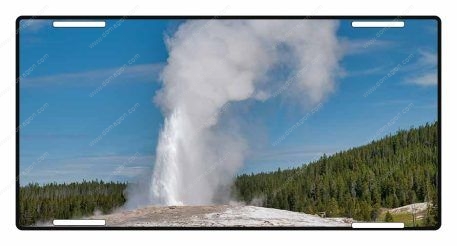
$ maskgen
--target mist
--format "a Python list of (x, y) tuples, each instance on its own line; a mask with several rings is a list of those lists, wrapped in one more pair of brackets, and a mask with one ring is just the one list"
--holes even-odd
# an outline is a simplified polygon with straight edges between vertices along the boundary
[[(270, 98), (279, 96), (292, 103), (311, 106), (320, 103), (335, 90), (341, 55), (341, 46), (337, 36), (338, 22), (331, 20), (192, 20), (181, 24), (173, 35), (165, 38), (169, 56), (161, 76), (162, 87), (154, 97), (154, 101), (162, 110), (165, 120), (159, 136), (154, 167), (147, 192), (143, 192), (142, 198), (155, 205), (196, 205), (222, 203), (230, 200), (230, 186), (236, 173), (243, 165), (249, 146), (245, 136), (234, 128), (221, 127), (220, 117), (231, 103), (242, 103), (248, 100), (266, 101)], [(286, 80), (276, 78), (273, 72), (279, 69), (287, 72)]]

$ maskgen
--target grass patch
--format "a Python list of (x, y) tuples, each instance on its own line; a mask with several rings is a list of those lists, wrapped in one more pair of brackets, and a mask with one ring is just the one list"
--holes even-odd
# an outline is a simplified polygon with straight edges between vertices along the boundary
[[(414, 216), (416, 217), (415, 221), (412, 213), (391, 213), (393, 220), (393, 222), (403, 222), (405, 225), (405, 227), (412, 227), (423, 226), (424, 219), (425, 217), (425, 213), (423, 212), (419, 212)], [(387, 212), (387, 210), (382, 212), (379, 216), (377, 220), (379, 222), (384, 222)]]

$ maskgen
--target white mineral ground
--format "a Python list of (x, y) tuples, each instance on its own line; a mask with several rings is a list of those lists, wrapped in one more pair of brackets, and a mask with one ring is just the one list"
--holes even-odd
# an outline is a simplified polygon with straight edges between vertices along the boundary
[(151, 227), (250, 227), (278, 227), (282, 226), (293, 227), (350, 227), (352, 220), (347, 218), (322, 218), (316, 215), (311, 215), (302, 213), (263, 207), (234, 205), (212, 205), (210, 206), (152, 206), (134, 210), (114, 213), (107, 215), (100, 215), (92, 216), (91, 219), (106, 219), (106, 226), (119, 226), (124, 227), (128, 226)]

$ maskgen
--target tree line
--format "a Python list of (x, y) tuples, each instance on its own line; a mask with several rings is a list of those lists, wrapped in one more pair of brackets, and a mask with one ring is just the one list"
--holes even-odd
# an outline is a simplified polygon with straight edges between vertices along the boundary
[(97, 211), (104, 213), (108, 213), (117, 207), (122, 206), (125, 202), (124, 191), (127, 185), (126, 183), (105, 182), (96, 180), (97, 181), (85, 181), (78, 183), (61, 183), (63, 184), (52, 183), (43, 185), (35, 184), (30, 184), (19, 188), (19, 224), (23, 226), (32, 225), (42, 222), (47, 222), (53, 219), (65, 219), (78, 218), (92, 215)]
[(392, 208), (407, 205), (413, 203), (426, 201), (431, 203), (425, 222), (427, 226), (435, 226), (438, 220), (437, 191), (438, 165), (438, 122), (406, 130), (402, 130), (366, 145), (339, 152), (330, 156), (324, 155), (318, 160), (294, 169), (283, 170), (279, 169), (275, 172), (252, 174), (244, 174), (237, 177), (233, 186), (233, 194), (236, 198), (249, 204), (314, 214), (323, 213), (332, 217), (348, 217), (364, 221), (373, 221), (377, 219), (381, 208)]

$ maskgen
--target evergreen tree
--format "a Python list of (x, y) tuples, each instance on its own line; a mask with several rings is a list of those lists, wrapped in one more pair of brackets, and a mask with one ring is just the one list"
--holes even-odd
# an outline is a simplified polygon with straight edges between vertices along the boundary
[(384, 221), (387, 222), (393, 222), (393, 217), (390, 212), (387, 212), (385, 216), (385, 217)]

